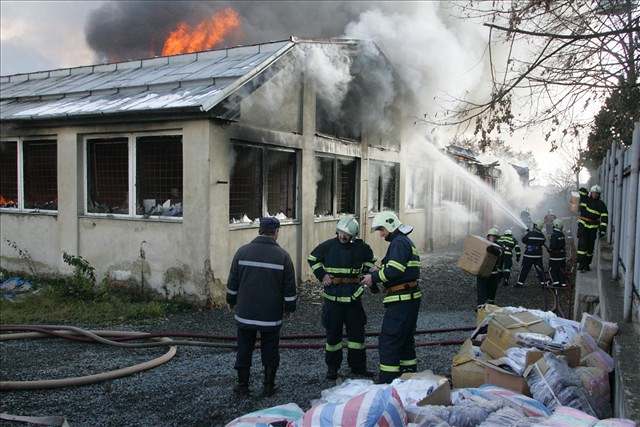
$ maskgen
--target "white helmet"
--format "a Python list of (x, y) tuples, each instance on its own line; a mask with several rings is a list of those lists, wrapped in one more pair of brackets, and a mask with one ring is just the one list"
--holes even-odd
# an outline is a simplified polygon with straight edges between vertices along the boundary
[(593, 185), (590, 190), (590, 192), (595, 193), (601, 194), (601, 187), (598, 185)]
[(508, 236), (512, 236), (512, 231), (511, 229), (507, 229), (504, 231), (504, 235)]

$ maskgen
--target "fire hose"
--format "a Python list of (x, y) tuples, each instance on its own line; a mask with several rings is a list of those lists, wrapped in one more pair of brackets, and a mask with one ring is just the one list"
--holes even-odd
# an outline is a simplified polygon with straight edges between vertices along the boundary
[[(49, 380), (21, 381), (0, 381), (0, 391), (17, 390), (24, 390), (86, 385), (108, 380), (119, 378), (157, 367), (169, 361), (175, 356), (178, 345), (213, 347), (229, 349), (235, 349), (237, 345), (227, 342), (218, 342), (183, 340), (175, 340), (167, 337), (208, 339), (222, 341), (233, 341), (235, 337), (186, 332), (161, 332), (151, 333), (132, 331), (110, 331), (98, 330), (92, 331), (72, 326), (56, 325), (0, 325), (0, 332), (20, 332), (0, 335), (0, 341), (37, 338), (54, 337), (83, 342), (94, 342), (124, 348), (137, 348), (170, 347), (164, 355), (146, 362), (119, 369), (86, 376)], [(317, 349), (324, 348), (324, 344), (312, 343), (281, 343), (279, 347), (285, 349)], [(464, 340), (442, 340), (416, 343), (416, 347), (456, 345), (462, 344)], [(460, 328), (447, 328), (417, 331), (416, 334), (439, 333), (473, 330), (473, 326)], [(285, 340), (324, 338), (322, 334), (307, 334), (303, 335), (291, 335), (280, 337)], [(144, 340), (152, 339), (154, 342), (140, 342), (130, 343), (125, 341)], [(366, 349), (378, 348), (373, 344), (367, 344)], [(368, 333), (367, 336), (377, 336), (377, 333)]]

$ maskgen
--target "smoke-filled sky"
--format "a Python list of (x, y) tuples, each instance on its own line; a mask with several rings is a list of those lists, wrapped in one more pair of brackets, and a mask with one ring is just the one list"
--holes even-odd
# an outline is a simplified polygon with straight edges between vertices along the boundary
[[(56, 1), (28, 2), (3, 0), (0, 4), (0, 70), (2, 75), (159, 55), (166, 37), (181, 20), (192, 25), (225, 6), (232, 6), (240, 15), (240, 28), (224, 41), (226, 45), (246, 44), (283, 39), (293, 35), (304, 37), (350, 37), (374, 40), (391, 60), (406, 85), (423, 101), (417, 107), (416, 116), (438, 111), (439, 105), (432, 99), (442, 95), (468, 96), (472, 93), (480, 97), (489, 90), (485, 51), (488, 32), (478, 24), (457, 19), (444, 2), (334, 2), (330, 1), (278, 2), (235, 1), (231, 2), (173, 1)], [(525, 138), (514, 138), (510, 141), (516, 150), (534, 150), (543, 175), (551, 173), (560, 166), (560, 156), (548, 153), (546, 142), (535, 132)]]

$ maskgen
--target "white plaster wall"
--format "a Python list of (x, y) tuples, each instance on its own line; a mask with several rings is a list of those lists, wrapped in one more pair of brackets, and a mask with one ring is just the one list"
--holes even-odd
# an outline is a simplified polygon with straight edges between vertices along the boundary
[(58, 218), (54, 215), (18, 213), (9, 213), (1, 212), (0, 217), (0, 267), (13, 271), (19, 271), (30, 272), (27, 263), (19, 257), (15, 250), (8, 246), (6, 240), (10, 240), (16, 242), (19, 248), (29, 252), (36, 268), (36, 274), (50, 274), (56, 272), (58, 263), (62, 258), (62, 253), (58, 248)]

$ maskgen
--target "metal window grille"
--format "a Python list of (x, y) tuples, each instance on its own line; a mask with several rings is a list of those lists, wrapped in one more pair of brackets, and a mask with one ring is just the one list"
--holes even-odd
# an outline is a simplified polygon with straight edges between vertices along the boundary
[(23, 141), (24, 208), (32, 209), (57, 210), (57, 146), (56, 141), (48, 140), (40, 140), (36, 141)]
[(261, 216), (262, 212), (262, 149), (255, 147), (238, 145), (234, 145), (235, 163), (232, 170), (230, 179), (229, 200), (229, 214), (231, 222), (238, 222), (248, 219), (252, 221)]
[(316, 162), (317, 172), (316, 195), (315, 216), (329, 216), (334, 214), (333, 206), (334, 186), (334, 169), (335, 159), (328, 157), (317, 157)]
[(279, 214), (283, 214), (288, 218), (296, 218), (296, 184), (297, 180), (296, 169), (296, 153), (292, 152), (276, 150), (266, 150), (267, 162), (267, 213), (273, 216)]
[(136, 212), (139, 215), (152, 216), (150, 215), (181, 217), (183, 213), (183, 175), (182, 136), (151, 136), (137, 137), (136, 142)]
[(0, 207), (9, 208), (18, 208), (18, 203), (18, 144), (16, 141), (0, 141)]
[(337, 212), (340, 214), (356, 214), (357, 162), (355, 159), (346, 160), (342, 159), (337, 159)]
[(116, 138), (99, 138), (87, 140), (87, 160), (88, 212), (93, 213), (128, 214), (129, 179), (128, 152), (128, 137), (118, 137)]

